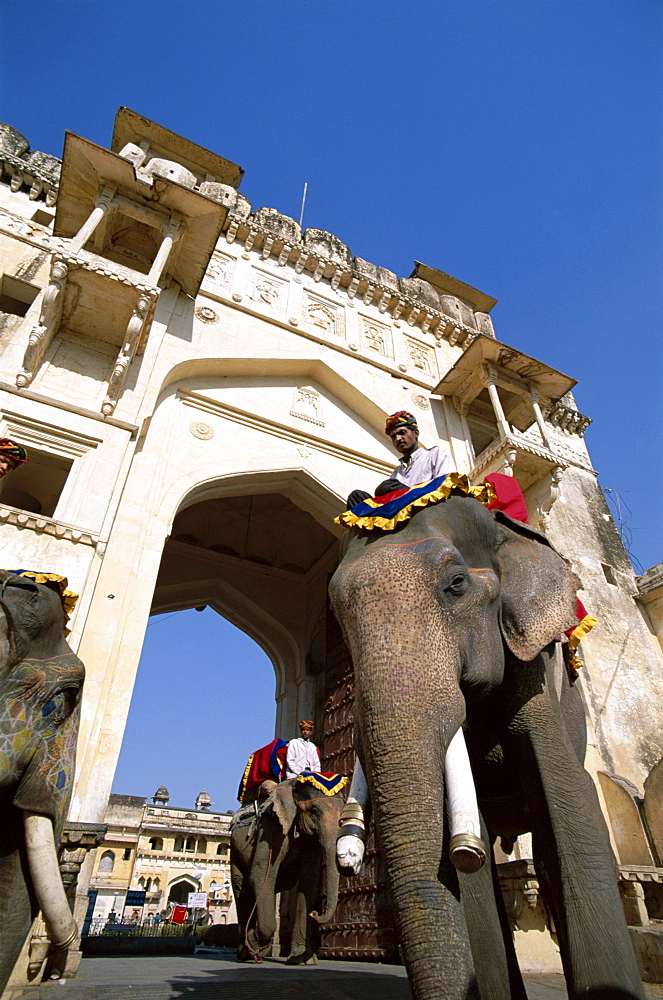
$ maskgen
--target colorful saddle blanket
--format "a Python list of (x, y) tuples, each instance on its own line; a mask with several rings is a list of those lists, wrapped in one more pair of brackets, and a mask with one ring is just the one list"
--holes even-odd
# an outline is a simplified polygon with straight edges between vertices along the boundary
[[(280, 739), (276, 739), (250, 755), (238, 791), (237, 800), (243, 805), (254, 799), (258, 788), (267, 778), (278, 782), (285, 776), (285, 761), (288, 742)], [(299, 783), (311, 785), (326, 795), (336, 795), (343, 789), (349, 780), (346, 776), (328, 772), (317, 772), (305, 771), (295, 779)]]
[(278, 782), (281, 778), (285, 768), (285, 759), (288, 742), (281, 739), (276, 739), (250, 755), (237, 794), (238, 801), (243, 805), (264, 780), (271, 779)]
[(296, 778), (297, 785), (310, 785), (320, 791), (327, 796), (337, 795), (348, 784), (349, 778), (343, 775), (326, 772), (315, 772), (305, 771)]

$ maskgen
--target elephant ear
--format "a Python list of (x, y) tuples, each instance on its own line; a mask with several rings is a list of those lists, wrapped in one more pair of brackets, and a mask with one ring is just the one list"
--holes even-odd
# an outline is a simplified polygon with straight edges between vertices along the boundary
[(501, 620), (503, 636), (509, 648), (519, 660), (530, 661), (558, 636), (576, 624), (576, 594), (581, 582), (544, 536), (527, 525), (513, 520), (501, 512), (495, 512), (495, 518), (500, 526), (496, 555), (500, 565), (501, 585)]
[(270, 792), (268, 800), (272, 807), (274, 812), (278, 818), (284, 833), (287, 834), (295, 821), (297, 809), (296, 804), (294, 800), (292, 787), (294, 783), (292, 779), (276, 785)]

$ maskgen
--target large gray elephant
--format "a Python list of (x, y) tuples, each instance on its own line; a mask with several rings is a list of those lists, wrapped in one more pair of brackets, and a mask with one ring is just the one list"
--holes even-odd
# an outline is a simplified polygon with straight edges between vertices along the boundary
[(0, 989), (2, 993), (35, 916), (41, 909), (53, 950), (54, 969), (61, 969), (77, 932), (58, 869), (57, 850), (69, 803), (74, 769), (80, 698), (84, 677), (84, 667), (65, 641), (64, 579), (50, 574), (18, 575), (26, 571), (0, 571), (0, 816), (0, 923), (2, 942), (0, 953)]
[[(573, 625), (578, 581), (543, 535), (468, 496), (455, 495), (422, 510), (389, 532), (349, 528), (345, 555), (330, 584), (330, 595), (351, 652), (355, 671), (355, 724), (408, 973), (415, 1000), (526, 999), (492, 860), (474, 874), (460, 874), (449, 857), (455, 851), (464, 872), (481, 865), (482, 839), (488, 847), (498, 835), (508, 841), (531, 830), (535, 865), (543, 894), (554, 919), (570, 998), (630, 1000), (644, 996), (618, 893), (615, 862), (593, 782), (584, 768), (584, 713), (577, 688), (571, 685), (554, 640)], [(451, 829), (445, 810), (445, 789), (458, 791), (452, 772), (461, 726), (471, 758), (460, 784), (475, 782), (482, 826), (466, 835)], [(347, 815), (360, 816), (355, 805)]]
[[(311, 940), (311, 918), (320, 924), (328, 922), (334, 915), (338, 899), (339, 873), (336, 865), (335, 844), (343, 802), (341, 795), (326, 795), (309, 783), (291, 779), (278, 783), (269, 780), (263, 783), (263, 796), (255, 805), (245, 806), (236, 813), (231, 824), (231, 862), (232, 882), (238, 914), (239, 932), (238, 958), (243, 961), (260, 961), (268, 953), (276, 927), (276, 894), (284, 890), (297, 888), (296, 909), (288, 963), (293, 964), (315, 964), (317, 960)], [(313, 908), (319, 905), (323, 870), (326, 874), (326, 903), (324, 913), (318, 914)]]

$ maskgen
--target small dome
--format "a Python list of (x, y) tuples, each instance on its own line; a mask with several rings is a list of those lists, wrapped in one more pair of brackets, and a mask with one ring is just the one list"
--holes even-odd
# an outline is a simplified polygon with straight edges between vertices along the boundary
[(161, 802), (165, 805), (169, 802), (170, 796), (168, 791), (165, 785), (161, 785), (153, 795), (153, 803)]
[(204, 811), (209, 811), (212, 804), (212, 801), (209, 795), (205, 789), (203, 789), (196, 798), (195, 807), (197, 810)]

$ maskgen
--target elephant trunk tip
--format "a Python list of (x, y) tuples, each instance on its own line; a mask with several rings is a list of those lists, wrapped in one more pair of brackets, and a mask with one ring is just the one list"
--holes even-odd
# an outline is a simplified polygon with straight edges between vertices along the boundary
[(332, 916), (333, 916), (333, 912), (327, 911), (319, 915), (316, 910), (309, 913), (310, 918), (314, 920), (319, 924), (323, 924), (328, 923)]

